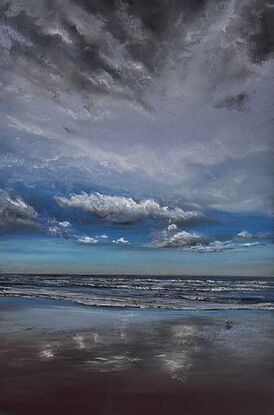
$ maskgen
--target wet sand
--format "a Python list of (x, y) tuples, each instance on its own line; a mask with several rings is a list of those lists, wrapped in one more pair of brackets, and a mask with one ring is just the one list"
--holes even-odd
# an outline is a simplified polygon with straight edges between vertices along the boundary
[(171, 312), (165, 311), (91, 308), (44, 300), (7, 298), (1, 298), (0, 303), (0, 365), (1, 369), (0, 388), (0, 414), (18, 414), (130, 415), (141, 414), (232, 415), (274, 415), (274, 311)]

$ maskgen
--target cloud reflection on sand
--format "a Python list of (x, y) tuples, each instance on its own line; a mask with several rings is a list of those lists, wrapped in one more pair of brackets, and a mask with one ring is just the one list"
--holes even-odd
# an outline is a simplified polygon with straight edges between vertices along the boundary
[(130, 370), (134, 367), (141, 366), (146, 369), (150, 368), (159, 370), (172, 378), (182, 381), (186, 380), (193, 364), (195, 354), (199, 353), (200, 349), (195, 338), (197, 335), (195, 327), (189, 324), (173, 324), (169, 327), (168, 332), (162, 332), (162, 327), (146, 327), (144, 331), (137, 330), (131, 326), (126, 322), (122, 322), (104, 331), (89, 331), (78, 333), (73, 333), (64, 336), (61, 332), (56, 334), (57, 340), (39, 346), (39, 350), (38, 355), (41, 361), (49, 361), (55, 359), (56, 362), (62, 363), (69, 362), (78, 366), (85, 371), (113, 372)]
[[(177, 382), (208, 381), (209, 376), (216, 379), (226, 373), (242, 373), (246, 378), (257, 360), (265, 370), (269, 371), (273, 364), (273, 313), (230, 311), (220, 311), (212, 313), (171, 312), (150, 310), (114, 310), (61, 305), (57, 306), (44, 301), (22, 300), (16, 309), (11, 300), (11, 304), (2, 315), (2, 323), (5, 330), (5, 343), (1, 344), (0, 364), (11, 370), (15, 367), (26, 373), (34, 371), (47, 379), (47, 374), (56, 373), (74, 378), (88, 378), (102, 374), (115, 373), (124, 379), (128, 376), (143, 376), (147, 379), (153, 378), (164, 384), (168, 379)], [(232, 322), (228, 331), (226, 323), (227, 319)]]
[(86, 347), (83, 336), (82, 336), (78, 334), (77, 334), (72, 338), (74, 339), (76, 344), (79, 349), (83, 349), (86, 348)]
[(61, 346), (61, 343), (58, 341), (54, 341), (54, 342), (43, 345), (40, 350), (39, 355), (42, 360), (49, 360), (53, 358), (58, 350)]
[(171, 326), (170, 335), (170, 342), (173, 347), (167, 353), (156, 356), (160, 361), (162, 366), (162, 370), (166, 371), (172, 378), (183, 381), (187, 380), (188, 374), (193, 364), (193, 355), (200, 350), (195, 339), (197, 335), (195, 327), (187, 324), (176, 324)]

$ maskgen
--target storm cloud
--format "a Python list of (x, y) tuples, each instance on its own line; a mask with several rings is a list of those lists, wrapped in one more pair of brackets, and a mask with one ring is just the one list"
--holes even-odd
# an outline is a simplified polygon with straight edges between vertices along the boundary
[(36, 211), (29, 205), (19, 196), (13, 197), (6, 191), (0, 189), (0, 231), (4, 231), (9, 230), (16, 229), (19, 227), (33, 227), (34, 223), (33, 221), (37, 216)]
[(273, 169), (272, 117), (273, 59), (273, 6), (269, 2), (261, 0), (226, 1), (196, 0), (87, 1), (81, 0), (36, 1), (2, 0), (0, 6), (0, 36), (1, 160), (1, 186), (17, 188), (23, 179), (26, 186), (57, 188), (63, 194), (76, 188), (91, 192), (95, 186), (140, 198), (149, 194), (216, 209), (269, 212), (271, 208)]

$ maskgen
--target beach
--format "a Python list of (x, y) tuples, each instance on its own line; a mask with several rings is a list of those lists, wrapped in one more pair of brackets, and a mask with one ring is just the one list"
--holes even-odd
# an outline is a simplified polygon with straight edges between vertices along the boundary
[(134, 414), (195, 414), (272, 415), (274, 411), (274, 314), (273, 310), (180, 311), (102, 307), (88, 307), (62, 301), (32, 298), (2, 297), (0, 301), (1, 348), (0, 359), (1, 372), (0, 389), (0, 413), (8, 415), (39, 414), (111, 414), (115, 415)]

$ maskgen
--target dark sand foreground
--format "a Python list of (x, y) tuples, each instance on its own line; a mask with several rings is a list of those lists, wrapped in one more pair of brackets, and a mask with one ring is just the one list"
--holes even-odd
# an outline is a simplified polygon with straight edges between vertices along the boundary
[[(1, 329), (0, 346), (0, 414), (70, 415), (138, 415), (171, 415), (175, 414), (190, 415), (274, 415), (274, 312), (267, 311), (177, 312), (142, 310), (97, 309), (44, 300), (3, 298), (0, 301), (0, 325)], [(232, 320), (230, 325), (225, 320)]]

